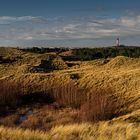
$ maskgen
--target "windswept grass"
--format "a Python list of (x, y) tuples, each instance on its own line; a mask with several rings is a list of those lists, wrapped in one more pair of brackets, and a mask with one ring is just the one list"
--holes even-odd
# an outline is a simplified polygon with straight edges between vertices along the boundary
[(139, 134), (140, 128), (140, 126), (135, 124), (123, 123), (118, 123), (112, 124), (105, 122), (101, 122), (103, 123), (98, 123), (93, 125), (87, 124), (78, 125), (60, 126), (55, 128), (50, 131), (48, 135), (48, 139), (53, 140), (55, 139), (60, 140), (73, 140), (71, 139), (78, 140), (95, 140), (93, 139), (100, 140), (139, 140), (140, 138)]
[(140, 59), (134, 59), (128, 58), (121, 56), (115, 58), (110, 60), (108, 63), (101, 66), (95, 67), (93, 67), (92, 71), (90, 68), (87, 73), (78, 81), (80, 86), (80, 87), (89, 88), (96, 87), (94, 88), (101, 89), (105, 89), (108, 87), (113, 87), (113, 89), (114, 95), (115, 95), (120, 98), (120, 99), (122, 106), (121, 110), (124, 112), (130, 112), (136, 110), (140, 108), (140, 103), (139, 105), (140, 99), (139, 101), (140, 93), (139, 95), (140, 87)]
[[(122, 56), (118, 56), (114, 58), (107, 58), (89, 61), (70, 61), (69, 56), (74, 56), (72, 51), (62, 53), (52, 52), (51, 53), (45, 52), (42, 54), (19, 50), (20, 49), (4, 48), (0, 48), (0, 61), (9, 59), (15, 61), (11, 63), (0, 63), (0, 111), (1, 115), (6, 108), (9, 111), (10, 106), (15, 106), (20, 110), (20, 101), (24, 102), (27, 108), (17, 112), (20, 114), (11, 113), (8, 117), (3, 115), (0, 119), (0, 123), (3, 125), (13, 127), (17, 126), (17, 122), (13, 126), (13, 123), (18, 121), (21, 114), (26, 114), (26, 111), (32, 109), (33, 113), (19, 127), (35, 129), (40, 129), (47, 130), (47, 132), (32, 131), (28, 130), (6, 128), (1, 126), (0, 129), (0, 139), (5, 140), (11, 139), (18, 140), (30, 140), (34, 139), (43, 140), (95, 140), (93, 139), (102, 140), (139, 140), (140, 138), (139, 132), (140, 128), (139, 124), (140, 120), (140, 58), (136, 55), (137, 58), (131, 58)], [(48, 67), (47, 59), (51, 60), (51, 66), (55, 66), (55, 70), (47, 71)], [(33, 71), (33, 69), (39, 66), (44, 62), (42, 66), (46, 71)], [(83, 56), (82, 60), (92, 60), (88, 54), (90, 50), (86, 54), (86, 58)], [(107, 52), (111, 55), (111, 57), (116, 56), (115, 49), (113, 56), (111, 52)], [(45, 103), (45, 106), (37, 106), (41, 103)], [(79, 124), (87, 121), (91, 124)], [(112, 87), (112, 92), (107, 88)], [(101, 89), (108, 90), (105, 92)], [(123, 49), (120, 48), (122, 54)], [(68, 57), (68, 61), (64, 60)], [(47, 101), (51, 99), (51, 103)]]
[(0, 139), (3, 140), (47, 140), (47, 135), (45, 133), (38, 131), (33, 131), (27, 130), (17, 129), (19, 128), (15, 129), (7, 128), (1, 126), (0, 129)]
[(14, 129), (2, 127), (0, 127), (0, 139), (3, 140), (95, 140), (93, 139), (100, 140), (139, 140), (140, 138), (139, 131), (140, 133), (140, 125), (135, 124), (131, 123), (117, 123), (101, 122), (103, 123), (98, 123), (93, 125), (91, 124), (84, 124), (78, 125), (80, 124), (62, 126), (58, 126), (54, 128), (47, 132), (37, 131), (26, 130), (18, 129)]
[[(43, 87), (44, 91), (40, 92), (34, 92), (34, 88), (37, 88), (34, 86), (29, 88), (28, 91), (23, 88), (25, 87), (20, 86), (19, 83), (13, 83), (5, 81), (1, 82), (1, 95), (0, 93), (1, 104), (5, 107), (9, 105), (9, 107), (17, 106), (15, 107), (17, 108), (21, 107), (24, 105), (32, 105), (37, 104), (48, 105), (48, 109), (53, 111), (47, 111), (46, 113), (45, 109), (40, 112), (44, 112), (42, 113), (38, 113), (37, 118), (36, 115), (32, 115), (29, 119), (21, 124), (21, 126), (25, 128), (40, 129), (40, 128), (49, 129), (55, 126), (60, 125), (60, 123), (54, 120), (60, 117), (64, 119), (58, 119), (61, 120), (61, 124), (65, 124), (81, 122), (95, 122), (112, 119), (114, 114), (116, 113), (117, 107), (115, 103), (114, 99), (116, 100), (116, 98), (113, 98), (113, 94), (109, 89), (97, 91), (95, 90), (90, 91), (87, 89), (82, 89), (77, 86), (73, 83), (72, 82), (68, 83), (62, 85), (56, 82), (55, 81), (52, 85), (46, 84), (44, 88)], [(5, 119), (0, 120), (0, 124), (2, 124), (6, 126), (13, 126), (18, 124), (19, 116), (18, 114), (13, 115), (13, 117), (10, 113), (9, 116), (5, 117)], [(58, 113), (58, 117), (52, 116), (56, 114), (55, 112), (56, 112)], [(63, 109), (65, 113), (61, 113), (62, 109)], [(71, 116), (65, 115), (65, 114), (66, 113), (67, 113)], [(50, 114), (51, 118), (47, 118)], [(9, 121), (10, 117), (12, 122)], [(67, 108), (71, 108), (68, 111)]]

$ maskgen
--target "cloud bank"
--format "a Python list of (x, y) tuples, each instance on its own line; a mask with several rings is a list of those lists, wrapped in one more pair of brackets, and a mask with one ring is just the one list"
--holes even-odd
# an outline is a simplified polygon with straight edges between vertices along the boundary
[(69, 18), (65, 17), (58, 17), (54, 18), (40, 17), (27, 16), (17, 17), (12, 17), (6, 16), (0, 17), (0, 45), (13, 45), (11, 46), (18, 45), (24, 46), (26, 45), (30, 46), (39, 45), (39, 46), (48, 45), (57, 46), (57, 44), (61, 46), (69, 45), (72, 46), (82, 46), (83, 44), (88, 46), (88, 45), (92, 46), (96, 45), (112, 45), (114, 40), (117, 36), (119, 36), (124, 39), (124, 42), (128, 44), (133, 41), (132, 40), (132, 36), (134, 39), (134, 45), (136, 44), (140, 44), (140, 39), (136, 38), (140, 35), (140, 15), (135, 15), (137, 16), (127, 16), (116, 18), (105, 18), (107, 19), (92, 17), (73, 17)]

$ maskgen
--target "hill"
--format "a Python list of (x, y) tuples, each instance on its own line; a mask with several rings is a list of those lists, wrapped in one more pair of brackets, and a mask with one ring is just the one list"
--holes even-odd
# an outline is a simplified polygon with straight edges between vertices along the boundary
[[(108, 53), (108, 57), (102, 57), (97, 59), (93, 53), (99, 54), (99, 50), (106, 54), (107, 48), (103, 49), (86, 49), (87, 53), (85, 53), (85, 49), (73, 50), (67, 49), (52, 50), (47, 49), (43, 51), (39, 50), (24, 50), (16, 48), (0, 48), (0, 118), (0, 139), (28, 139), (51, 139), (79, 139), (111, 139), (140, 139), (139, 133), (140, 129), (139, 125), (140, 121), (140, 60), (138, 52), (133, 51), (133, 56), (129, 53), (130, 56), (121, 55), (113, 56)], [(92, 59), (87, 58), (89, 52), (93, 56)], [(134, 49), (140, 49), (138, 48), (129, 48), (129, 52)], [(116, 54), (119, 50), (113, 50)], [(80, 52), (83, 54), (76, 54)]]

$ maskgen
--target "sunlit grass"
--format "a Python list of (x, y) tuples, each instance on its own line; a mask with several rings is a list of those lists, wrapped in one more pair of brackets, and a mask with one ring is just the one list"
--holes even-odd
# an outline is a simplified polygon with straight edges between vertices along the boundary
[[(78, 124), (62, 126), (57, 126), (49, 131), (47, 132), (43, 132), (27, 130), (7, 128), (0, 126), (0, 139), (5, 140), (69, 140), (95, 140), (93, 139), (102, 140), (139, 140), (140, 138), (139, 131), (140, 133), (140, 128), (139, 124), (140, 120), (140, 72), (140, 58), (130, 58), (122, 56), (119, 56), (115, 58), (110, 58), (108, 62), (104, 63), (105, 60), (103, 59), (88, 61), (84, 61), (69, 62), (75, 65), (71, 67), (66, 66), (64, 61), (54, 61), (56, 65), (62, 69), (44, 73), (38, 72), (34, 73), (31, 71), (34, 66), (38, 66), (42, 60), (47, 59), (47, 54), (36, 54), (32, 53), (24, 52), (14, 49), (15, 53), (12, 48), (7, 51), (3, 48), (0, 54), (6, 57), (20, 56), (21, 58), (16, 61), (12, 63), (6, 64), (0, 64), (0, 79), (4, 79), (5, 81), (18, 82), (22, 83), (24, 88), (25, 93), (33, 92), (48, 91), (49, 88), (55, 86), (54, 83), (59, 83), (60, 87), (63, 85), (71, 82), (78, 87), (82, 89), (95, 89), (97, 90), (111, 88), (113, 89), (113, 94), (119, 101), (120, 106), (117, 111), (121, 114), (121, 116), (117, 116), (110, 122), (100, 122), (96, 124)], [(73, 78), (72, 75), (78, 75), (78, 78)], [(52, 55), (56, 57), (55, 53), (48, 55)], [(74, 94), (70, 94), (72, 95), (72, 100)]]
[(139, 131), (140, 133), (140, 125), (131, 123), (117, 123), (101, 122), (102, 123), (94, 124), (95, 125), (89, 124), (80, 124), (62, 126), (58, 126), (54, 128), (52, 128), (49, 132), (35, 131), (18, 129), (14, 129), (2, 127), (0, 127), (0, 139), (5, 140), (95, 140), (93, 139), (100, 140), (139, 140), (140, 138)]

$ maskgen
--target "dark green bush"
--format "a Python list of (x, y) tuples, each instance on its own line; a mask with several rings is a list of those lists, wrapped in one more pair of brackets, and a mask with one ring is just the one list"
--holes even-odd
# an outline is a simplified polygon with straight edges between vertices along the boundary
[(55, 52), (58, 53), (64, 52), (70, 50), (67, 48), (50, 48), (40, 47), (42, 48), (38, 47), (31, 47), (33, 48), (28, 48), (20, 49), (27, 52), (38, 53), (42, 54), (43, 53)]
[(98, 59), (104, 58), (104, 59), (108, 58), (112, 58), (118, 56), (124, 56), (137, 58), (140, 57), (140, 47), (133, 47), (125, 46), (121, 46), (117, 48), (116, 47), (112, 47), (96, 48), (82, 48), (72, 49), (72, 55), (70, 56), (63, 56), (63, 59), (66, 60), (71, 61), (75, 61), (79, 60), (82, 61)]

